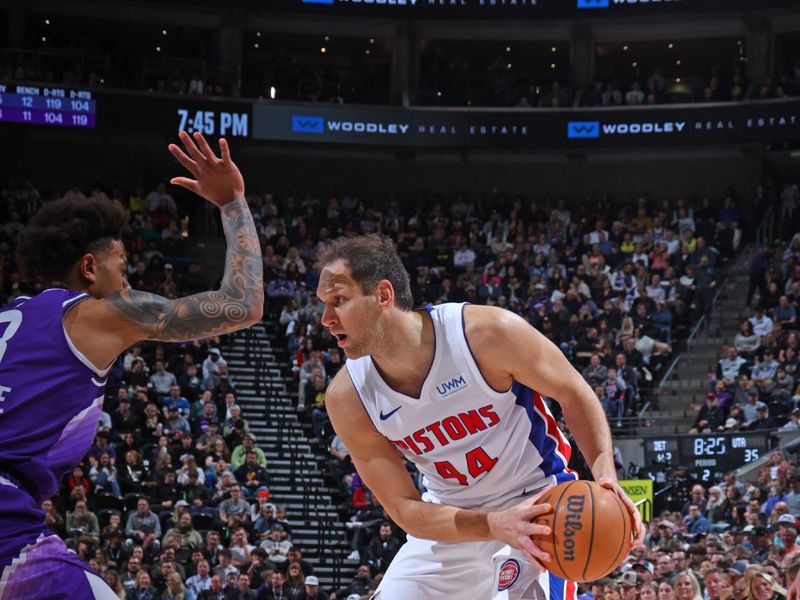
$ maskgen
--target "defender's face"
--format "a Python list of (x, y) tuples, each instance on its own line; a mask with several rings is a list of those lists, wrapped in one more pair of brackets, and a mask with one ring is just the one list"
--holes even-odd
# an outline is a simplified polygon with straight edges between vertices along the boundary
[(375, 338), (377, 320), (381, 316), (376, 297), (364, 295), (357, 283), (353, 280), (344, 260), (339, 259), (329, 264), (322, 271), (317, 291), (317, 295), (326, 307), (320, 322), (329, 329), (348, 358), (356, 358), (370, 354), (372, 350), (372, 342)]
[(95, 279), (91, 293), (95, 298), (107, 298), (111, 293), (120, 291), (130, 287), (125, 276), (128, 261), (124, 246), (119, 240), (113, 240), (109, 248), (95, 256)]

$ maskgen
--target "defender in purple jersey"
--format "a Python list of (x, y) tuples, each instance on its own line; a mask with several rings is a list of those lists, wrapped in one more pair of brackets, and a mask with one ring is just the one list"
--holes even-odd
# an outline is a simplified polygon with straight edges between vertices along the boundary
[(182, 341), (235, 331), (250, 326), (261, 318), (263, 307), (262, 259), (258, 238), (244, 195), (244, 182), (224, 139), (220, 141), (221, 157), (217, 157), (200, 133), (193, 138), (184, 132), (179, 135), (186, 151), (170, 144), (170, 152), (195, 178), (177, 177), (171, 183), (188, 188), (220, 208), (228, 247), (225, 270), (220, 289), (173, 300), (131, 289), (125, 280), (126, 252), (119, 238), (126, 219), (121, 207), (105, 199), (61, 200), (47, 204), (21, 234), (17, 260), (27, 278), (50, 282), (51, 287), (33, 297), (19, 297), (0, 311), (0, 600), (116, 599), (116, 594), (54, 535), (47, 530), (40, 504), (56, 492), (63, 476), (78, 464), (90, 447), (103, 401), (107, 370), (120, 353), (128, 347), (143, 340)]

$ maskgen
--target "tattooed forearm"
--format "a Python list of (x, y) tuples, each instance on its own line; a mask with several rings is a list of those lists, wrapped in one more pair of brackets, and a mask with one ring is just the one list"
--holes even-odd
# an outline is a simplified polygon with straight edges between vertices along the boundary
[(226, 265), (220, 289), (171, 300), (145, 292), (127, 289), (109, 296), (109, 300), (123, 313), (133, 320), (145, 339), (168, 341), (182, 341), (226, 333), (244, 328), (259, 320), (262, 316), (264, 296), (262, 255), (258, 237), (249, 208), (242, 197), (222, 207), (222, 220), (227, 244)]

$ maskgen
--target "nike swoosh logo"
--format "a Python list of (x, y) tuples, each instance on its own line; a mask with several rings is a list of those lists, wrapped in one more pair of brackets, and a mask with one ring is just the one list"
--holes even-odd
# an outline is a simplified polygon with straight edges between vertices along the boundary
[(535, 490), (528, 491), (527, 488), (524, 488), (522, 493), (521, 496), (526, 496), (535, 494), (538, 490), (534, 489)]
[(386, 420), (388, 419), (403, 407), (401, 406), (400, 406), (389, 412), (390, 413), (384, 414), (381, 410), (380, 415), (380, 419), (382, 420)]

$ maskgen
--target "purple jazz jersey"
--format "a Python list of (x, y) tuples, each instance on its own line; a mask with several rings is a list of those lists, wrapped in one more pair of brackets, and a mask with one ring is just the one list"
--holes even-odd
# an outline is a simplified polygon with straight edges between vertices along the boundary
[[(63, 326), (64, 313), (88, 296), (83, 293), (62, 289), (48, 289), (33, 298), (19, 298), (0, 311), (0, 572), (0, 599), (8, 597), (14, 582), (34, 570), (59, 580), (53, 573), (66, 566), (65, 573), (73, 572), (80, 563), (66, 555), (66, 549), (58, 539), (48, 535), (39, 504), (57, 491), (62, 477), (79, 463), (91, 445), (102, 408), (106, 371), (98, 370), (74, 347)], [(25, 480), (32, 487), (33, 497), (3, 476), (3, 470)], [(77, 569), (79, 577), (85, 581), (86, 576)]]

